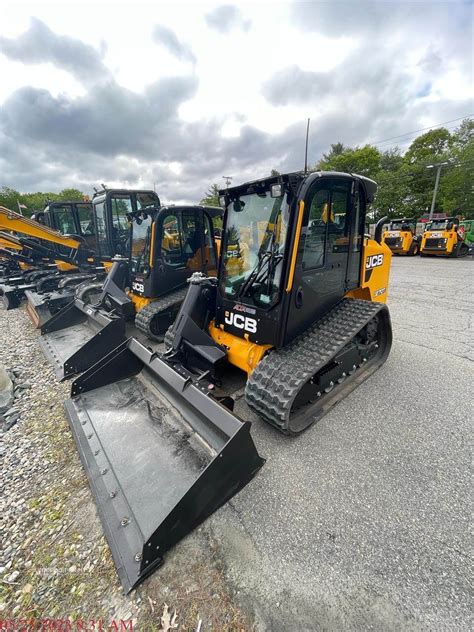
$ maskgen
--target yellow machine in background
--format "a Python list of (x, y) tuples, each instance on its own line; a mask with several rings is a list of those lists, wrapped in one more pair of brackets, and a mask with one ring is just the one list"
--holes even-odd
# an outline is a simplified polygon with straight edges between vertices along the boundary
[(432, 220), (427, 225), (421, 241), (420, 255), (425, 256), (429, 255), (440, 256), (459, 257), (468, 255), (469, 248), (465, 241), (465, 231), (461, 229), (459, 219), (452, 217), (449, 218)]
[[(0, 206), (0, 230), (14, 233), (14, 236), (20, 237), (24, 236), (40, 240), (49, 244), (63, 247), (63, 251), (69, 259), (74, 259), (77, 253), (83, 245), (79, 239), (64, 235), (36, 221), (23, 216), (5, 207)], [(63, 271), (73, 270), (78, 266), (58, 258), (55, 262), (58, 270)]]
[(416, 220), (413, 218), (405, 218), (401, 219), (395, 219), (391, 220), (388, 230), (384, 231), (383, 236), (383, 242), (389, 247), (393, 254), (413, 256), (418, 255), (420, 251), (420, 238), (416, 234)]

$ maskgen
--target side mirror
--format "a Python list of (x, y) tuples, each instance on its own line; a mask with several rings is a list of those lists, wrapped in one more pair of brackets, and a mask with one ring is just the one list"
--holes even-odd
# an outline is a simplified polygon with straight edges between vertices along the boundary
[(384, 224), (388, 221), (388, 216), (383, 216), (385, 217), (380, 218), (377, 223), (375, 227), (374, 240), (381, 245), (382, 241), (383, 228)]

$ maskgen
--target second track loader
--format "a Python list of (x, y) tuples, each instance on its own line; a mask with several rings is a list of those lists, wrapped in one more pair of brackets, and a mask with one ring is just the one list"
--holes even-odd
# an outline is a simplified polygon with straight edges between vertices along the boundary
[(133, 202), (127, 219), (130, 233), (130, 249), (127, 257), (117, 257), (96, 303), (86, 302), (80, 295), (40, 326), (42, 335), (40, 343), (47, 358), (53, 365), (59, 378), (66, 378), (86, 370), (125, 339), (128, 330), (135, 328), (144, 337), (162, 341), (167, 330), (174, 320), (186, 293), (186, 280), (196, 271), (204, 271), (215, 274), (217, 269), (217, 248), (213, 230), (213, 217), (222, 215), (221, 209), (198, 206), (159, 206), (145, 209), (134, 207)]
[(318, 172), (280, 175), (221, 191), (225, 211), (221, 251), (217, 277), (194, 273), (176, 320), (166, 336), (167, 352), (162, 356), (135, 338), (130, 338), (74, 381), (66, 409), (119, 574), (126, 590), (136, 585), (158, 566), (165, 551), (241, 489), (262, 465), (245, 422), (232, 413), (235, 394), (235, 368), (240, 369), (246, 403), (263, 420), (284, 434), (295, 435), (305, 430), (381, 366), (390, 352), (392, 334), (387, 299), (391, 252), (382, 242), (383, 217), (376, 226), (375, 239), (365, 237), (366, 210), (376, 191), (376, 183), (364, 177), (344, 173)]

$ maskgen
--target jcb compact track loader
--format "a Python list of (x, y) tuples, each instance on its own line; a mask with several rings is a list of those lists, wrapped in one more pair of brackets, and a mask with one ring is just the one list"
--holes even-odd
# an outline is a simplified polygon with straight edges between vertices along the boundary
[(140, 209), (134, 208), (133, 203), (127, 217), (130, 242), (128, 257), (116, 260), (106, 280), (99, 300), (93, 304), (85, 304), (80, 296), (42, 325), (40, 343), (47, 358), (53, 365), (59, 378), (63, 379), (86, 370), (125, 339), (127, 322), (133, 323), (140, 334), (153, 340), (162, 340), (168, 328), (174, 320), (186, 293), (186, 281), (194, 271), (204, 271), (215, 274), (217, 267), (217, 253), (213, 230), (213, 217), (222, 215), (222, 210), (218, 208), (195, 206), (169, 206)]
[(420, 250), (420, 244), (421, 238), (416, 235), (416, 220), (413, 218), (405, 218), (401, 219), (395, 219), (391, 220), (388, 230), (384, 231), (383, 236), (383, 242), (389, 247), (393, 254), (400, 255), (415, 256), (419, 254)]
[(72, 429), (98, 505), (105, 532), (125, 589), (136, 586), (161, 563), (164, 552), (243, 487), (262, 464), (249, 433), (249, 424), (231, 413), (234, 400), (224, 386), (229, 365), (240, 368), (246, 378), (245, 399), (260, 417), (285, 434), (299, 434), (381, 366), (389, 354), (392, 336), (387, 299), (391, 251), (382, 241), (383, 218), (377, 225), (374, 240), (364, 237), (366, 210), (376, 191), (376, 182), (356, 175), (327, 172), (284, 174), (221, 191), (225, 213), (218, 277), (194, 274), (181, 309), (167, 339), (169, 351), (161, 356), (132, 337), (75, 380), (66, 407)]
[(457, 257), (466, 256), (469, 252), (469, 247), (465, 242), (465, 231), (461, 230), (459, 219), (453, 217), (442, 219), (436, 219), (427, 223), (421, 242), (420, 253), (423, 256), (434, 255), (434, 256)]

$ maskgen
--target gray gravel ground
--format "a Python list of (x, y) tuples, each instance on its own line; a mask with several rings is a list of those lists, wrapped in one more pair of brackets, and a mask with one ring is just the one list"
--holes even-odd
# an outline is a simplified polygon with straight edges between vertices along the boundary
[(260, 630), (467, 630), (472, 628), (469, 528), (470, 417), (472, 402), (472, 260), (395, 259), (393, 263), (389, 304), (394, 328), (394, 346), (386, 365), (304, 435), (295, 439), (284, 438), (253, 416), (241, 399), (236, 407), (242, 418), (254, 420), (253, 437), (267, 463), (250, 485), (168, 555), (164, 567), (129, 597), (123, 597), (61, 405), (70, 385), (58, 384), (40, 351), (24, 311), (0, 312), (0, 361), (10, 368), (22, 366), (22, 378), (35, 384), (21, 397), (21, 421), (0, 438), (3, 534), (0, 540), (0, 619), (23, 616), (134, 618), (135, 629), (158, 630), (164, 602), (178, 610), (179, 630), (195, 630), (202, 618), (202, 630), (248, 630), (254, 618)]
[[(201, 620), (201, 630), (247, 630), (252, 628), (251, 618), (235, 607), (225, 575), (225, 566), (218, 546), (208, 529), (197, 530), (168, 555), (164, 567), (129, 597), (123, 595), (69, 428), (62, 403), (69, 395), (70, 383), (58, 383), (52, 369), (44, 359), (37, 341), (38, 332), (33, 329), (24, 310), (5, 311), (0, 308), (0, 363), (11, 369), (18, 369), (23, 383), (31, 384), (14, 403), (21, 413), (19, 421), (7, 432), (0, 432), (0, 629), (23, 630), (20, 621), (26, 619), (34, 624), (33, 629), (69, 629), (58, 620), (74, 620), (74, 629), (94, 630), (125, 629), (148, 632), (169, 629), (160, 622), (167, 603), (171, 617), (176, 610), (176, 622), (180, 630), (196, 630)], [(54, 622), (41, 627), (48, 618)]]
[[(385, 366), (336, 407), (312, 429), (296, 439), (284, 438), (254, 418), (253, 435), (266, 464), (255, 480), (212, 520), (214, 532), (222, 544), (232, 579), (254, 607), (264, 630), (401, 630), (472, 630), (472, 582), (469, 533), (470, 499), (470, 458), (473, 372), (472, 287), (474, 267), (472, 259), (455, 260), (394, 258), (389, 301), (395, 337), (392, 352)], [(251, 412), (242, 404), (238, 407), (242, 418), (250, 419)]]

